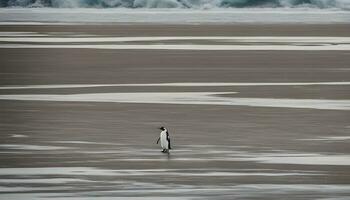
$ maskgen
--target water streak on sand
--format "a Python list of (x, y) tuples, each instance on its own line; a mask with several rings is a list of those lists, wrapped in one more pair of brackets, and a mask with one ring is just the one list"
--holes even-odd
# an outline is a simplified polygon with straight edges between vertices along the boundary
[(40, 85), (22, 85), (4, 86), (0, 86), (0, 90), (13, 89), (53, 89), (76, 88), (80, 88), (103, 87), (211, 87), (246, 86), (306, 86), (329, 85), (350, 85), (350, 82), (343, 81), (345, 82), (274, 82), (276, 83), (270, 82), (258, 82), (252, 83), (244, 82), (238, 83), (221, 82), (193, 83), (189, 82), (185, 83), (155, 83), (133, 84), (62, 84)]
[(16, 138), (27, 138), (28, 136), (27, 135), (17, 134), (13, 134), (9, 137)]
[(68, 147), (54, 146), (47, 146), (37, 145), (19, 144), (0, 144), (0, 149), (4, 149), (21, 150), (28, 150), (41, 151), (54, 150), (69, 149)]
[[(172, 36), (160, 37), (162, 36), (154, 37), (20, 37), (20, 35), (27, 32), (18, 32), (18, 37), (2, 37), (1, 36), (6, 36), (11, 35), (17, 36), (15, 32), (0, 32), (0, 37), (0, 42), (20, 42), (43, 43), (68, 43), (77, 42), (81, 43), (104, 42), (135, 42), (158, 41), (181, 41), (185, 40), (188, 41), (199, 40), (219, 42), (234, 42), (257, 43), (284, 43), (323, 44), (331, 43), (332, 45), (344, 43), (350, 43), (350, 37), (322, 37), (318, 36), (308, 37), (302, 36), (296, 37), (274, 36), (276, 37), (258, 36), (251, 36), (247, 37), (241, 36)], [(35, 36), (37, 33), (28, 32), (29, 36)], [(42, 34), (37, 34), (40, 36)]]
[(46, 45), (24, 44), (0, 44), (0, 48), (11, 48), (18, 49), (16, 48), (39, 49), (109, 49), (132, 50), (187, 50), (210, 51), (208, 50), (217, 51), (222, 51), (239, 50), (243, 51), (258, 50), (265, 51), (269, 50), (273, 51), (277, 50), (294, 51), (350, 51), (350, 44), (340, 44), (334, 45), (330, 44), (310, 45), (259, 45), (197, 45), (189, 44), (175, 45), (165, 44), (135, 45), (119, 45), (105, 44), (107, 45), (100, 44), (90, 45), (86, 44), (66, 45), (52, 45), (44, 44)]
[(299, 139), (297, 140), (313, 141), (343, 141), (350, 140), (350, 136), (332, 136), (328, 137), (323, 137), (315, 138), (303, 139)]
[[(31, 178), (17, 178), (13, 179), (7, 178), (9, 179), (0, 179), (0, 184), (65, 184), (71, 182), (91, 182), (88, 180), (79, 179), (71, 178)], [(26, 168), (22, 169), (25, 170), (25, 169)]]
[[(323, 175), (318, 173), (294, 172), (250, 172), (228, 171), (218, 171), (214, 169), (149, 169), (141, 169), (143, 170), (133, 169), (129, 170), (127, 169), (117, 170), (105, 169), (82, 167), (52, 167), (46, 168), (0, 168), (0, 176), (6, 175), (7, 176), (24, 176), (47, 175), (67, 175), (74, 176), (72, 175), (101, 176), (193, 176), (208, 176), (206, 177), (215, 176), (281, 176), (294, 176), (317, 175)], [(46, 181), (49, 183), (73, 181), (81, 181), (83, 180), (67, 179), (54, 179)], [(23, 180), (22, 182), (44, 182), (40, 179), (32, 180)], [(8, 182), (19, 183), (22, 179), (11, 179), (13, 180)]]
[(35, 32), (9, 32), (1, 31), (0, 34), (0, 38), (7, 37), (38, 37), (49, 36), (49, 34), (43, 34)]
[[(251, 37), (213, 36), (188, 36), (146, 37), (85, 37), (81, 36), (69, 37), (37, 37), (39, 36), (44, 36), (38, 33), (24, 32), (18, 32), (16, 37), (7, 37), (12, 35), (16, 36), (16, 33), (9, 32), (0, 33), (0, 42), (6, 42), (0, 45), (0, 48), (78, 48), (101, 49), (139, 49), (148, 50), (152, 49), (177, 50), (350, 50), (350, 37), (283, 37), (281, 36), (277, 37), (249, 36)], [(215, 44), (192, 44), (196, 41), (215, 42)], [(166, 44), (165, 41), (173, 41), (181, 42), (181, 44)], [(149, 44), (135, 43), (136, 42), (153, 42)], [(165, 44), (158, 44), (159, 41), (163, 42)], [(23, 35), (32, 37), (21, 37)], [(108, 44), (103, 44), (103, 42), (108, 42)], [(33, 44), (24, 44), (26, 43), (35, 43)], [(185, 40), (187, 43), (183, 44)], [(134, 42), (128, 44), (127, 42)], [(71, 44), (73, 43), (80, 43), (78, 44)]]
[(227, 97), (221, 95), (233, 94), (236, 92), (151, 92), (147, 93), (141, 92), (136, 93), (98, 93), (76, 94), (64, 94), (60, 95), (46, 94), (35, 94), (13, 95), (0, 95), (0, 100), (15, 100), (38, 101), (60, 101), (83, 102), (104, 102), (127, 103), (142, 103), (163, 104), (212, 105), (241, 106), (264, 107), (298, 108), (322, 109), (329, 110), (350, 110), (350, 100), (336, 100), (314, 99), (298, 99), (264, 98), (249, 98)]
[[(181, 158), (174, 158), (171, 160), (177, 161), (200, 162), (216, 161), (220, 162), (241, 161), (249, 161), (258, 163), (277, 164), (303, 165), (326, 165), (333, 166), (331, 165), (338, 166), (350, 166), (350, 155), (320, 155), (320, 154), (309, 156), (311, 155), (304, 155), (306, 156), (300, 155), (283, 156), (275, 155), (266, 156), (262, 155), (256, 155), (258, 156), (251, 155), (246, 157), (242, 157), (231, 155), (223, 156), (219, 157), (197, 158), (193, 157)], [(125, 158), (127, 159), (114, 159), (114, 161), (132, 161), (136, 162), (157, 161), (157, 162), (162, 161), (167, 161), (162, 158), (129, 158), (131, 159)]]

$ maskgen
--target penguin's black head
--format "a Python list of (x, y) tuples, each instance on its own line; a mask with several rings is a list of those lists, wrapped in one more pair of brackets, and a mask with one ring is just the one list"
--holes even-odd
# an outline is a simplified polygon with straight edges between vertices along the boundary
[(160, 130), (164, 131), (165, 129), (166, 128), (162, 126), (161, 128), (160, 126)]

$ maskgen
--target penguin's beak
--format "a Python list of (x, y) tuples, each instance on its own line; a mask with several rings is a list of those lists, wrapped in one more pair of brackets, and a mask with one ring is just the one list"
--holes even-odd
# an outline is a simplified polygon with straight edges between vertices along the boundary
[(161, 126), (159, 129), (162, 130)]

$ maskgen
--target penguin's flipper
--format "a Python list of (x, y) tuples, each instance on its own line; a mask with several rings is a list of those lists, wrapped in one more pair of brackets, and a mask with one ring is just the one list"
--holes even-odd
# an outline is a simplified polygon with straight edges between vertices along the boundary
[(168, 149), (171, 149), (171, 146), (169, 134), (167, 131), (167, 137), (168, 145)]

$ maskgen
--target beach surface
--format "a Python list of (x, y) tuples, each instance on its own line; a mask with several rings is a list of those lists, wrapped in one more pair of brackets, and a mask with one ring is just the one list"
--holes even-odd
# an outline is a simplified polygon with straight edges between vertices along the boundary
[[(250, 199), (346, 199), (350, 197), (350, 61), (349, 40), (350, 26), (346, 24), (281, 24), (181, 25), (150, 24), (68, 25), (35, 25), (7, 24), (0, 27), (0, 199)], [(162, 125), (169, 129), (173, 149), (165, 155), (156, 143)]]

